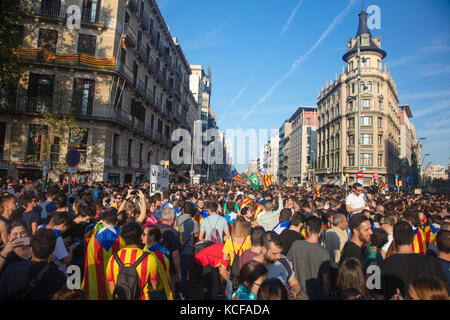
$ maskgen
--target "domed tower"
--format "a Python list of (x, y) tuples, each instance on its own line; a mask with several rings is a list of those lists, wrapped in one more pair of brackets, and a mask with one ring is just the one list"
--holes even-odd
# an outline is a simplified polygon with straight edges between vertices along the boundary
[[(376, 181), (372, 178), (377, 176), (387, 184), (394, 182), (399, 167), (400, 129), (400, 118), (398, 112), (399, 99), (395, 84), (385, 65), (383, 70), (382, 60), (386, 57), (386, 53), (381, 47), (381, 37), (372, 35), (367, 24), (367, 14), (363, 8), (359, 14), (359, 22), (356, 37), (348, 39), (347, 52), (341, 57), (348, 66), (342, 68), (342, 73), (320, 91), (317, 102), (319, 113), (318, 143), (317, 166), (316, 173), (319, 179), (325, 178), (338, 184), (356, 182), (358, 169), (365, 168), (363, 181), (363, 185), (370, 185)], [(360, 156), (358, 160), (358, 145), (360, 149)], [(358, 62), (358, 45), (360, 60)], [(358, 89), (358, 79), (360, 80)]]

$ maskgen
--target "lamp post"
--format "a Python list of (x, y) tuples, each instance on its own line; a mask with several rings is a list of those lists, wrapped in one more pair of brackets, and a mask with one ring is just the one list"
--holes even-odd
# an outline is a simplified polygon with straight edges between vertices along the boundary
[[(357, 67), (358, 71), (357, 84), (358, 96), (357, 94), (358, 114), (358, 133), (357, 137), (358, 141), (357, 163), (358, 171), (359, 173), (361, 170), (361, 102), (361, 88), (360, 84), (361, 80), (361, 59), (364, 64), (367, 60), (365, 57), (361, 58), (360, 53), (360, 42), (361, 40), (360, 35), (357, 39)], [(367, 88), (364, 84), (364, 86), (363, 91)]]
[[(422, 179), (422, 172), (423, 164), (425, 160), (426, 157), (431, 155), (429, 154), (425, 154), (420, 165), (420, 175), (421, 181)], [(423, 181), (422, 180), (420, 184), (421, 186)]]

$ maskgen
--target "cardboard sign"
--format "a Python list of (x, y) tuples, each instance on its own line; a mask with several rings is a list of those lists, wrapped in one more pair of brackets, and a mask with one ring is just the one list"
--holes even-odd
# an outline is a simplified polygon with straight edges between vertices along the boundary
[(169, 189), (169, 170), (158, 165), (151, 165), (150, 172), (150, 187), (151, 185), (150, 191), (151, 195), (152, 195), (158, 191), (162, 193), (164, 191)]

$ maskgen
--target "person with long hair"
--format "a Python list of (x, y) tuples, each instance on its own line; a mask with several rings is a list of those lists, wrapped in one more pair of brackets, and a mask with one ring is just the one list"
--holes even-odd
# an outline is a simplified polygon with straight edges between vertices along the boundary
[(240, 271), (238, 279), (238, 287), (236, 291), (233, 295), (233, 300), (257, 300), (258, 294), (260, 287), (267, 278), (268, 269), (262, 263), (252, 260), (243, 265)]
[(432, 278), (422, 278), (420, 279), (416, 279), (411, 282), (409, 286), (408, 293), (410, 299), (415, 300), (449, 300), (449, 295), (445, 283), (441, 280), (436, 279)]
[(346, 258), (340, 266), (338, 271), (336, 283), (337, 292), (348, 289), (352, 288), (358, 290), (367, 299), (371, 299), (371, 296), (367, 288), (366, 284), (366, 280), (364, 275), (363, 268), (359, 260), (355, 258)]
[(225, 270), (227, 265), (231, 268), (236, 255), (241, 256), (244, 251), (251, 248), (251, 243), (249, 235), (249, 224), (244, 217), (238, 216), (235, 221), (234, 226), (231, 233), (231, 237), (226, 240), (224, 245), (223, 252), (223, 260), (225, 263), (220, 266), (220, 275), (227, 275), (227, 296), (230, 300), (233, 289), (233, 285), (232, 280), (229, 273)]

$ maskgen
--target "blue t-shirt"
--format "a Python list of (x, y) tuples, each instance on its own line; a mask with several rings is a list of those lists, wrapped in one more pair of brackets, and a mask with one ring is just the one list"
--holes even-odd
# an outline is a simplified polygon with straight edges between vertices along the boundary
[(450, 262), (441, 258), (437, 257), (437, 259), (440, 264), (441, 265), (445, 275), (446, 275), (447, 281), (449, 284), (450, 282)]

